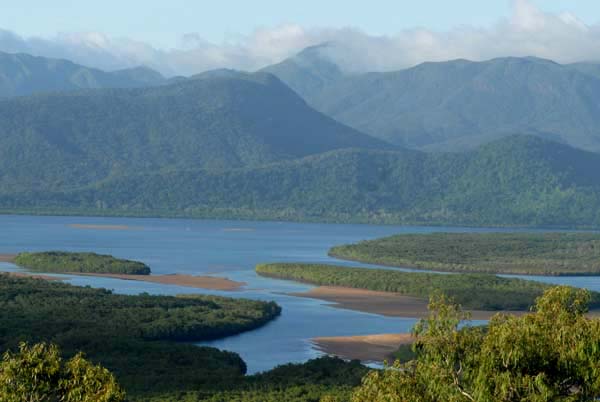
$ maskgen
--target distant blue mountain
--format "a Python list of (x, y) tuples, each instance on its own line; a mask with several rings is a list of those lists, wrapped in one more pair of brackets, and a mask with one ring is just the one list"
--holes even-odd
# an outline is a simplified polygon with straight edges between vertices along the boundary
[(296, 56), (264, 69), (279, 77), (308, 101), (316, 109), (358, 130), (399, 145), (424, 150), (466, 150), (501, 137), (516, 134), (530, 134), (565, 143), (587, 150), (600, 151), (600, 65), (592, 63), (561, 65), (548, 60), (530, 57), (519, 58), (510, 57), (481, 62), (462, 60), (434, 63), (424, 63), (412, 68), (395, 72), (352, 74), (343, 73), (343, 66), (339, 66), (329, 58), (327, 45), (307, 49)]
[(37, 57), (26, 54), (13, 54), (0, 52), (0, 98), (29, 95), (38, 93), (97, 88), (129, 88), (151, 86), (163, 84), (166, 80), (160, 73), (145, 67), (126, 69), (113, 72), (107, 72), (93, 68), (82, 66), (66, 60)]

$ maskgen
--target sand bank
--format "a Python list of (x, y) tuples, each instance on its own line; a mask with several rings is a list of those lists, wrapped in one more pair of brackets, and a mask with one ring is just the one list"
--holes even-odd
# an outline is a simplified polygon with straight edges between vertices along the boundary
[(16, 258), (16, 254), (0, 254), (0, 262), (6, 262), (13, 263), (15, 258)]
[(130, 226), (124, 225), (112, 225), (92, 224), (69, 224), (68, 226), (72, 228), (80, 229), (103, 230), (132, 230), (136, 228), (134, 228)]
[(311, 341), (315, 348), (327, 354), (334, 355), (346, 359), (357, 359), (366, 362), (380, 362), (387, 360), (390, 362), (394, 360), (393, 354), (402, 344), (409, 344), (413, 342), (412, 335), (405, 333), (399, 334), (383, 334), (360, 336), (324, 337), (313, 338)]
[[(334, 303), (334, 307), (371, 313), (395, 317), (422, 318), (428, 316), (427, 304), (428, 300), (393, 293), (341, 287), (324, 286), (314, 288), (309, 291), (300, 293), (290, 293), (290, 295), (301, 297), (314, 298)], [(486, 320), (500, 311), (477, 311), (471, 311), (473, 320)], [(520, 312), (510, 312), (517, 314), (523, 314)]]
[(237, 282), (225, 278), (206, 276), (196, 276), (180, 274), (158, 275), (137, 275), (115, 274), (80, 273), (72, 273), (73, 275), (84, 276), (104, 277), (125, 280), (141, 281), (148, 282), (196, 288), (213, 290), (232, 291), (238, 290), (247, 284), (244, 282)]

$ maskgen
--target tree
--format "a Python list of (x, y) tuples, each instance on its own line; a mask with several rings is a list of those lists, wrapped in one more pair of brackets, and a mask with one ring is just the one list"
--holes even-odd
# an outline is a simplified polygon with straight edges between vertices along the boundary
[(413, 348), (417, 358), (407, 363), (396, 362), (383, 371), (373, 371), (364, 378), (362, 386), (354, 393), (352, 402), (398, 402), (529, 401), (533, 402), (552, 401), (591, 401), (600, 397), (600, 320), (585, 317), (590, 297), (589, 291), (567, 287), (556, 287), (548, 290), (538, 299), (531, 313), (520, 316), (497, 314), (486, 327), (460, 326), (467, 317), (457, 305), (438, 295), (431, 298), (430, 305), (430, 316), (416, 325), (413, 331), (416, 338)]
[(81, 353), (66, 361), (61, 358), (59, 348), (52, 344), (41, 343), (31, 346), (21, 342), (18, 353), (6, 352), (0, 365), (0, 402), (120, 402), (125, 400), (125, 395), (112, 374), (106, 369), (98, 365), (94, 365), (85, 359)]

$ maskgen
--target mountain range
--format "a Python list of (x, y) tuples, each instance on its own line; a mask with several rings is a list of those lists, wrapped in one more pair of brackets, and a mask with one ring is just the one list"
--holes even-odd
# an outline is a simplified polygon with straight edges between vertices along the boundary
[(161, 74), (146, 67), (141, 67), (110, 72), (106, 72), (98, 69), (82, 66), (67, 60), (37, 57), (26, 54), (12, 54), (0, 52), (0, 99), (17, 96), (22, 96), (45, 92), (62, 91), (97, 88), (129, 88), (150, 86), (163, 84), (167, 81)]
[(587, 150), (600, 151), (600, 65), (592, 63), (563, 65), (547, 60), (530, 57), (509, 57), (480, 62), (461, 60), (421, 64), (412, 68), (393, 72), (347, 73), (328, 56), (331, 44), (308, 48), (294, 57), (264, 69), (280, 78), (318, 110), (360, 131), (401, 146), (429, 151), (460, 151), (473, 148), (496, 139), (515, 134), (529, 134), (569, 144)]
[(232, 73), (155, 87), (131, 89), (102, 89), (44, 94), (0, 100), (0, 188), (29, 189), (70, 188), (133, 172), (200, 169), (228, 169), (259, 165), (348, 147), (369, 148), (390, 148), (389, 144), (353, 130), (312, 109), (297, 95), (274, 76), (264, 73)]
[[(598, 66), (590, 62), (567, 66), (532, 58), (508, 58), (479, 63), (464, 61), (430, 63), (395, 73), (351, 74), (325, 58), (319, 46), (255, 74), (222, 69), (184, 78), (166, 79), (144, 69), (104, 72), (68, 63), (13, 54), (22, 70), (35, 71), (19, 91), (5, 92), (0, 104), (0, 211), (8, 212), (215, 217), (385, 223), (600, 227), (600, 155), (595, 151), (596, 91)], [(2, 62), (0, 77), (19, 77)], [(78, 72), (96, 79), (77, 81)], [(32, 65), (47, 66), (34, 70)]]

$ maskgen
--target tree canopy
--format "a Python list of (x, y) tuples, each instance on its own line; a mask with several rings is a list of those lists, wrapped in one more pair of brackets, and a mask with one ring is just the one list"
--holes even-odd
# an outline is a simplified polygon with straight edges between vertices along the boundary
[(0, 364), (0, 400), (6, 402), (120, 402), (125, 400), (125, 394), (114, 377), (105, 367), (89, 363), (80, 352), (69, 360), (62, 359), (59, 348), (53, 344), (40, 343), (32, 345), (21, 343), (17, 352), (6, 351)]
[(485, 328), (460, 325), (468, 316), (460, 310), (459, 306), (443, 296), (433, 296), (430, 303), (431, 314), (428, 318), (420, 321), (413, 330), (416, 340), (413, 347), (417, 357), (408, 363), (396, 362), (386, 370), (370, 372), (363, 380), (363, 384), (353, 395), (352, 402), (447, 402), (490, 401), (498, 402), (529, 401), (533, 402), (552, 401), (591, 401), (600, 397), (600, 319), (586, 317), (590, 296), (589, 291), (567, 287), (556, 287), (546, 291), (537, 301), (531, 313), (520, 316), (497, 314)]

